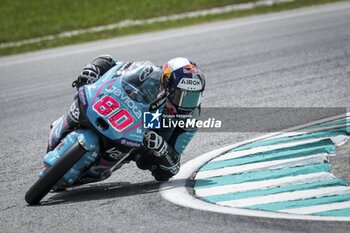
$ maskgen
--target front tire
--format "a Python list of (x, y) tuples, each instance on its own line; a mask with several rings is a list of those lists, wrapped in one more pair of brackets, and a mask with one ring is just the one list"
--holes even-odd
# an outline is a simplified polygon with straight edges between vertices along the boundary
[(43, 197), (47, 195), (55, 184), (60, 180), (87, 151), (87, 150), (82, 147), (77, 141), (73, 146), (66, 151), (58, 161), (47, 170), (43, 176), (38, 179), (30, 189), (26, 192), (25, 197), (26, 202), (30, 205), (34, 205), (39, 203)]

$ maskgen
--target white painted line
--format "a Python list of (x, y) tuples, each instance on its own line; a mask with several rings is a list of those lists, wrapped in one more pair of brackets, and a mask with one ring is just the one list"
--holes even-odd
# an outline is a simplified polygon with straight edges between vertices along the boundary
[(287, 159), (268, 161), (236, 166), (204, 171), (200, 171), (196, 174), (195, 179), (203, 179), (208, 178), (228, 175), (241, 173), (246, 172), (264, 170), (270, 170), (286, 168), (292, 167), (303, 166), (308, 164), (317, 163), (323, 163), (328, 161), (329, 154), (323, 153), (325, 154), (318, 154), (310, 156)]
[(327, 196), (346, 194), (350, 193), (350, 187), (344, 186), (337, 186), (333, 187), (329, 187), (321, 188), (310, 190), (306, 190), (291, 192), (268, 195), (260, 197), (249, 198), (236, 200), (226, 201), (222, 202), (218, 202), (218, 204), (227, 206), (238, 207), (247, 207), (257, 205), (273, 203), (286, 201), (299, 200), (310, 198), (317, 198)]
[(343, 135), (339, 135), (335, 137), (333, 137), (331, 138), (332, 142), (337, 146), (341, 146), (346, 143), (349, 139), (349, 136)]
[(266, 146), (256, 147), (250, 149), (239, 151), (235, 151), (227, 153), (216, 158), (210, 161), (221, 161), (230, 159), (234, 159), (242, 157), (253, 154), (261, 153), (262, 152), (266, 152), (279, 149), (288, 148), (296, 146), (303, 145), (308, 143), (312, 143), (320, 141), (326, 139), (330, 139), (326, 137), (322, 137), (322, 138), (311, 139), (301, 140), (284, 143), (278, 143), (280, 144)]
[(276, 179), (252, 182), (248, 182), (237, 184), (228, 185), (217, 187), (206, 188), (194, 190), (196, 195), (202, 197), (214, 195), (218, 195), (231, 193), (265, 189), (295, 185), (311, 183), (318, 182), (330, 179), (334, 179), (336, 177), (332, 174), (327, 172), (322, 172), (318, 173), (313, 173), (304, 175), (292, 176), (285, 177)]
[(306, 207), (297, 208), (281, 210), (279, 212), (295, 214), (311, 214), (326, 211), (337, 210), (341, 209), (350, 208), (350, 201), (343, 201), (345, 202), (340, 202), (328, 204), (317, 205)]
[(169, 30), (161, 32), (151, 33), (144, 35), (132, 36), (123, 38), (103, 40), (74, 46), (68, 46), (57, 49), (53, 49), (30, 53), (6, 57), (0, 59), (0, 67), (19, 64), (23, 63), (56, 58), (71, 55), (103, 50), (106, 49), (112, 49), (125, 46), (129, 46), (137, 44), (166, 40), (172, 38), (180, 38), (186, 36), (195, 35), (210, 32), (214, 33), (218, 31), (258, 24), (265, 23), (304, 16), (321, 14), (336, 11), (342, 11), (350, 8), (350, 2), (340, 2), (338, 3), (328, 4), (300, 9), (263, 15), (231, 20), (203, 25), (199, 25), (186, 28)]
[(306, 130), (296, 132), (294, 131), (289, 132), (279, 135), (274, 136), (269, 138), (270, 139), (275, 139), (283, 137), (288, 137), (302, 135), (304, 134), (317, 132), (322, 131), (330, 130), (334, 129), (341, 128), (345, 127), (347, 125), (337, 125), (333, 126), (321, 127), (317, 128), (305, 129)]

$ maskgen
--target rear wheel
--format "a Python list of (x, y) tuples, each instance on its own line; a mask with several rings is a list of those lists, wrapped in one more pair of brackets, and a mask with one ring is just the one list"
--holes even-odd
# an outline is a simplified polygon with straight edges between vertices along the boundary
[(52, 188), (73, 166), (87, 151), (77, 142), (73, 146), (66, 151), (59, 160), (46, 171), (45, 174), (36, 181), (33, 186), (29, 189), (25, 195), (25, 201), (30, 205), (34, 205), (39, 203), (41, 199), (47, 195), (47, 194)]

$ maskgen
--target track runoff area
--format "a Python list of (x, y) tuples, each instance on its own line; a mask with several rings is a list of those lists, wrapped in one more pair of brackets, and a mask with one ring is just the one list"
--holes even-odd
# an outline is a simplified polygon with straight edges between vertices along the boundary
[(350, 221), (350, 186), (343, 180), (336, 177), (331, 172), (332, 166), (329, 162), (331, 156), (336, 156), (336, 148), (344, 144), (349, 140), (350, 130), (350, 113), (339, 116), (329, 118), (286, 130), (282, 133), (275, 133), (223, 148), (207, 153), (192, 160), (183, 165), (179, 173), (170, 182), (162, 184), (161, 193), (164, 198), (176, 204), (202, 210), (239, 215), (262, 217), (335, 221)]

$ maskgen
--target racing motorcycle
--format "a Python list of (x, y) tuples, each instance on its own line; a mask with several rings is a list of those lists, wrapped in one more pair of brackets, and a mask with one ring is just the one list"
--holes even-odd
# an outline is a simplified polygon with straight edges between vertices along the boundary
[[(152, 64), (136, 66), (132, 63), (125, 63), (123, 64), (118, 64), (102, 76), (99, 80), (94, 83), (83, 86), (79, 88), (78, 96), (70, 109), (70, 113), (78, 119), (84, 119), (78, 128), (73, 130), (66, 135), (55, 148), (47, 153), (44, 158), (44, 168), (41, 170), (39, 178), (31, 187), (25, 195), (26, 202), (30, 205), (38, 204), (62, 178), (72, 186), (79, 178), (79, 174), (86, 169), (97, 160), (100, 153), (100, 142), (103, 137), (127, 146), (131, 148), (142, 145), (145, 130), (143, 126), (143, 113), (149, 110), (152, 103), (157, 97), (151, 96), (158, 91), (150, 89), (156, 88), (159, 81), (159, 74), (153, 73)], [(128, 154), (127, 152), (114, 166), (111, 170), (114, 171), (122, 161), (127, 158)], [(56, 128), (65, 127), (66, 123), (61, 121), (60, 125)]]

